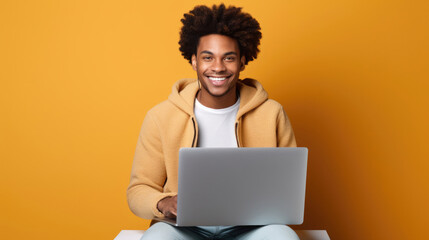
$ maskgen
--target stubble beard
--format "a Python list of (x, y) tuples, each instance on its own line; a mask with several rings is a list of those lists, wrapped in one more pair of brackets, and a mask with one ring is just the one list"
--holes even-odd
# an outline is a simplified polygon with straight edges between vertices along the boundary
[(224, 92), (220, 94), (215, 94), (211, 92), (205, 84), (202, 84), (202, 81), (200, 81), (202, 86), (204, 89), (210, 96), (218, 98), (222, 97), (226, 95), (231, 91), (234, 86), (233, 85), (229, 86), (227, 90)]

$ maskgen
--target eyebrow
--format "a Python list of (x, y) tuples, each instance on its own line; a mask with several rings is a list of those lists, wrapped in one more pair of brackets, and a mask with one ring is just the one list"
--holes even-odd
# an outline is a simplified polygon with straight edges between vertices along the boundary
[[(222, 55), (224, 56), (231, 55), (237, 55), (235, 56), (239, 55), (235, 52), (233, 51), (229, 52), (226, 53)], [(214, 55), (212, 52), (205, 50), (199, 53), (202, 54), (207, 54)]]

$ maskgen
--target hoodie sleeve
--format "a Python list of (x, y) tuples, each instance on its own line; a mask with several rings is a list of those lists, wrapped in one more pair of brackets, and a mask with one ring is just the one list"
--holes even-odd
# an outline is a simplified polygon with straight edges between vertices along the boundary
[(278, 112), (277, 119), (277, 147), (295, 147), (297, 146), (293, 130), (289, 119), (286, 113), (282, 107), (281, 108)]
[(175, 195), (178, 193), (164, 193), (163, 189), (166, 179), (166, 168), (164, 162), (164, 157), (162, 147), (162, 140), (160, 136), (159, 128), (153, 118), (153, 117), (149, 111), (144, 120), (140, 133), (137, 144), (131, 172), (130, 183), (127, 190), (127, 198), (130, 209), (134, 214), (142, 218), (151, 219), (155, 216), (159, 217), (163, 217), (162, 213), (158, 211), (157, 206), (158, 201), (166, 197)]

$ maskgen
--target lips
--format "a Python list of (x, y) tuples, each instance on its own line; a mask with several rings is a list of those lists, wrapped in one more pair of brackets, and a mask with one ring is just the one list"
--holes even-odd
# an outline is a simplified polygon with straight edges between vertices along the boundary
[(218, 87), (224, 85), (225, 81), (226, 82), (225, 80), (229, 78), (231, 76), (207, 76), (208, 80), (209, 79), (212, 84), (213, 85)]
[(216, 81), (222, 81), (226, 79), (226, 77), (207, 77), (211, 80)]

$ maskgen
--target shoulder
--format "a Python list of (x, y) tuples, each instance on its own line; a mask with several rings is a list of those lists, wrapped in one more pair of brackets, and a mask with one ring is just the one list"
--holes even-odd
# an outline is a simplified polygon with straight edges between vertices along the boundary
[(155, 120), (160, 120), (168, 118), (178, 114), (181, 112), (171, 101), (167, 100), (165, 100), (158, 104), (153, 107), (147, 112), (146, 117), (149, 117)]
[(286, 113), (282, 105), (278, 102), (272, 99), (268, 99), (265, 101), (256, 108), (246, 114), (247, 117), (255, 117), (259, 119), (264, 119), (264, 121), (270, 121), (271, 118), (271, 120), (280, 121), (281, 119), (288, 118)]
[(283, 111), (283, 106), (278, 102), (272, 99), (268, 99), (257, 108), (260, 108), (266, 110), (266, 111), (277, 112)]

